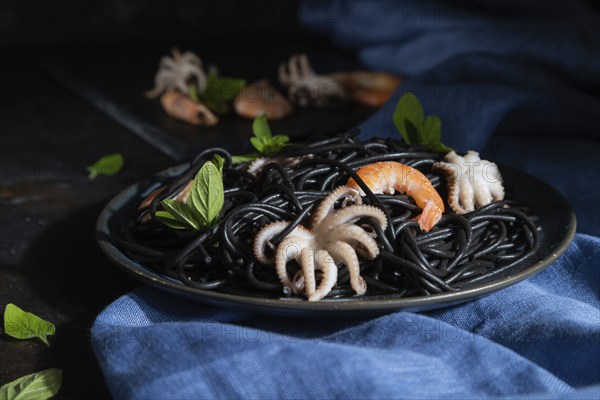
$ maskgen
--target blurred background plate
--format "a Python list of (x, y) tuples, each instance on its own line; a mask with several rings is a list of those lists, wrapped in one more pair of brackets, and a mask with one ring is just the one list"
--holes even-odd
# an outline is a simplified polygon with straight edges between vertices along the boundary
[[(44, 57), (40, 64), (43, 71), (63, 86), (176, 161), (185, 161), (206, 147), (222, 146), (226, 142), (229, 150), (237, 154), (250, 151), (249, 138), (252, 134), (252, 120), (240, 117), (232, 110), (221, 118), (217, 126), (194, 126), (174, 119), (165, 114), (158, 99), (147, 99), (143, 93), (153, 88), (160, 58), (171, 53), (171, 45), (151, 45), (99, 48), (58, 51)], [(324, 42), (304, 38), (301, 42), (290, 38), (289, 42), (262, 40), (257, 37), (246, 37), (233, 41), (220, 39), (206, 42), (176, 43), (180, 51), (192, 51), (200, 57), (206, 68), (212, 64), (218, 68), (220, 75), (244, 79), (249, 83), (266, 78), (277, 87), (277, 70), (280, 64), (296, 53), (307, 53), (315, 71), (320, 74), (365, 69), (353, 56)], [(273, 132), (297, 138), (318, 134), (329, 134), (342, 132), (358, 125), (368, 118), (377, 109), (356, 105), (322, 109), (296, 107), (291, 115), (281, 120), (270, 122)]]

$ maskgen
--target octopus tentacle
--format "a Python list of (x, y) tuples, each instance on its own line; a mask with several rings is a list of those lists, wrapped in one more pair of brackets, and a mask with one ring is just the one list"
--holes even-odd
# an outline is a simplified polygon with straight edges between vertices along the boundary
[(362, 204), (362, 199), (357, 190), (346, 186), (340, 186), (332, 191), (329, 195), (322, 200), (317, 207), (313, 210), (312, 221), (311, 225), (314, 227), (322, 223), (325, 218), (330, 215), (336, 202), (344, 197), (352, 199), (356, 205)]
[(379, 254), (379, 247), (375, 239), (361, 227), (354, 225), (344, 224), (346, 225), (341, 225), (334, 228), (328, 233), (328, 237), (337, 241), (343, 241), (351, 245), (367, 259), (375, 259)]
[(475, 205), (478, 207), (488, 204), (492, 201), (492, 196), (482, 174), (477, 172), (482, 171), (481, 161), (477, 152), (469, 151), (464, 157), (466, 163), (473, 167), (474, 170), (469, 182), (472, 186), (473, 198)]
[(356, 205), (354, 206), (338, 210), (337, 212), (330, 215), (323, 221), (321, 225), (329, 229), (344, 224), (356, 222), (359, 218), (369, 217), (374, 218), (384, 231), (387, 226), (387, 219), (382, 210), (376, 207), (368, 205)]
[(341, 262), (347, 266), (349, 274), (351, 286), (358, 295), (363, 295), (366, 291), (367, 288), (366, 283), (360, 275), (360, 265), (355, 251), (348, 243), (341, 241), (336, 241), (330, 252), (336, 264)]
[(484, 161), (483, 170), (483, 175), (485, 176), (486, 182), (490, 190), (493, 200), (503, 200), (505, 195), (504, 188), (502, 184), (503, 181), (497, 166), (496, 164), (488, 161)]
[[(256, 236), (254, 242), (253, 251), (256, 258), (261, 262), (267, 265), (272, 265), (273, 261), (266, 256), (264, 250), (266, 245), (275, 251), (275, 247), (270, 242), (271, 239), (288, 227), (289, 223), (288, 221), (276, 221), (265, 226)], [(314, 239), (314, 235), (307, 229), (300, 225), (297, 225), (286, 238), (296, 238), (297, 242), (303, 245), (309, 245)], [(280, 251), (278, 246), (276, 251)]]
[(313, 249), (307, 248), (302, 248), (300, 255), (300, 263), (302, 270), (304, 278), (304, 292), (307, 297), (311, 296), (315, 293), (316, 289), (315, 268), (315, 255)]
[(273, 249), (275, 248), (268, 242), (275, 236), (281, 232), (289, 225), (289, 221), (277, 221), (264, 226), (262, 229), (256, 236), (254, 240), (253, 252), (256, 259), (260, 262), (267, 265), (273, 265), (273, 260), (268, 258), (265, 253), (265, 245), (267, 245)]
[(440, 172), (444, 174), (448, 182), (448, 198), (449, 204), (453, 211), (459, 214), (464, 214), (473, 211), (490, 203), (495, 200), (502, 200), (504, 197), (504, 189), (502, 185), (502, 180), (497, 165), (486, 160), (481, 160), (478, 152), (472, 151), (468, 151), (465, 156), (460, 156), (453, 152), (448, 153), (445, 157), (446, 162), (436, 162), (431, 169), (435, 172)]
[(302, 241), (298, 237), (288, 236), (278, 245), (275, 257), (275, 266), (278, 277), (283, 285), (292, 288), (292, 283), (288, 275), (286, 266), (289, 261), (293, 259), (298, 259), (301, 253), (302, 248), (307, 244)]
[[(325, 297), (337, 283), (337, 263), (342, 263), (347, 266), (350, 276), (350, 282), (354, 291), (360, 295), (366, 293), (366, 283), (360, 275), (360, 268), (357, 253), (369, 259), (373, 259), (379, 255), (379, 246), (370, 233), (353, 223), (362, 218), (372, 217), (384, 230), (387, 226), (387, 220), (383, 211), (375, 207), (361, 204), (361, 199), (357, 190), (344, 186), (335, 190), (318, 205), (313, 214), (313, 226), (311, 231), (300, 225), (296, 226), (281, 242), (275, 249), (270, 240), (288, 227), (290, 222), (286, 221), (278, 221), (267, 225), (255, 236), (253, 252), (257, 260), (265, 264), (270, 264), (274, 262), (264, 253), (267, 246), (275, 250), (275, 269), (279, 279), (284, 286), (290, 288), (296, 295), (303, 292), (310, 301), (317, 301)], [(292, 280), (288, 275), (286, 265), (291, 260), (296, 260), (301, 267)], [(334, 210), (335, 202), (344, 198), (353, 200), (357, 204)], [(323, 271), (317, 287), (316, 270)]]
[[(460, 204), (459, 197), (459, 193), (460, 189), (459, 184), (459, 179), (460, 167), (458, 164), (441, 162), (435, 162), (432, 167), (432, 171), (441, 173), (446, 176), (448, 183), (448, 202), (452, 209), (459, 214), (463, 214), (467, 212)], [(450, 154), (445, 157), (448, 157)]]
[(461, 179), (459, 183), (459, 198), (460, 204), (465, 211), (469, 212), (474, 211), (475, 206), (473, 188), (468, 179)]
[(328, 294), (335, 285), (337, 280), (337, 267), (333, 259), (327, 251), (323, 250), (319, 250), (315, 259), (317, 268), (323, 272), (321, 280), (319, 285), (315, 292), (310, 296), (308, 297), (308, 301), (312, 302), (321, 300), (323, 298)]

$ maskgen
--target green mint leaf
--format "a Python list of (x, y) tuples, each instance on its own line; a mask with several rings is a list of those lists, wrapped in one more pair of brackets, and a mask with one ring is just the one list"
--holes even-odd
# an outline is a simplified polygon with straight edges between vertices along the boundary
[(263, 156), (267, 156), (280, 150), (289, 142), (289, 137), (285, 135), (277, 135), (273, 136), (268, 123), (266, 114), (263, 114), (254, 120), (252, 128), (255, 136), (251, 137), (250, 141), (254, 148)]
[(251, 137), (250, 140), (251, 143), (256, 150), (262, 154), (265, 154), (267, 145), (264, 140), (258, 137)]
[(289, 142), (289, 137), (285, 135), (275, 135), (277, 136), (273, 136), (272, 141), (273, 144), (283, 147), (285, 145)]
[(226, 103), (222, 101), (204, 100), (203, 101), (204, 105), (207, 107), (216, 114), (223, 115), (227, 114), (229, 108)]
[(447, 153), (455, 150), (452, 148), (447, 146), (440, 142), (434, 142), (432, 143), (424, 143), (425, 146), (429, 149), (433, 151)]
[(226, 77), (217, 77), (217, 75), (211, 73), (208, 77), (207, 82), (201, 97), (202, 102), (210, 109), (221, 114), (227, 112), (227, 107), (226, 102), (234, 99), (245, 86), (246, 84), (245, 80)]
[(393, 122), (407, 144), (416, 143), (420, 143), (420, 139), (422, 134), (422, 127), (424, 116), (422, 107), (418, 99), (415, 94), (411, 92), (406, 92), (400, 99), (393, 114)]
[(225, 161), (223, 157), (217, 154), (215, 154), (212, 161), (211, 161), (217, 168), (222, 175), (222, 173)]
[(270, 155), (281, 150), (288, 143), (289, 139), (287, 136), (282, 135), (278, 135), (274, 137), (265, 145), (265, 149), (263, 152), (264, 155)]
[(423, 132), (422, 139), (422, 143), (441, 143), (441, 121), (439, 117), (435, 116), (428, 116), (423, 123), (423, 127), (422, 132)]
[(272, 138), (272, 134), (267, 120), (267, 115), (268, 114), (264, 113), (253, 121), (252, 129), (255, 136), (256, 137), (264, 140), (268, 140)]
[(454, 150), (449, 147), (441, 143), (441, 121), (439, 117), (435, 116), (430, 116), (424, 117), (424, 113), (421, 105), (418, 99), (414, 93), (407, 92), (399, 100), (392, 118), (393, 122), (407, 144), (420, 144), (433, 151), (444, 152), (448, 152)]
[(200, 95), (199, 97), (197, 86), (193, 83), (189, 85), (188, 94), (188, 95), (194, 102), (199, 103), (200, 103)]
[(193, 229), (198, 230), (204, 223), (198, 216), (191, 207), (184, 203), (176, 200), (170, 199), (165, 199), (161, 203), (167, 212), (173, 216), (173, 218), (182, 224), (187, 226)]
[(224, 189), (221, 171), (213, 161), (209, 161), (204, 164), (197, 174), (194, 180), (189, 197), (191, 204), (195, 211), (201, 218), (205, 227), (211, 226), (218, 218), (224, 203)]
[(233, 164), (237, 164), (249, 162), (253, 161), (260, 157), (260, 154), (256, 153), (249, 153), (251, 154), (240, 155), (236, 155), (232, 156), (232, 162)]
[(51, 323), (31, 313), (25, 311), (11, 303), (6, 306), (4, 316), (4, 332), (13, 338), (22, 339), (38, 338), (39, 339), (48, 346), (50, 346), (47, 336), (55, 334), (55, 326)]
[(155, 215), (157, 219), (158, 219), (166, 225), (174, 229), (188, 229), (194, 227), (186, 223), (182, 223), (169, 212), (160, 210), (162, 211), (157, 211)]
[(45, 400), (54, 397), (60, 389), (62, 382), (62, 371), (59, 369), (51, 368), (21, 377), (0, 387), (0, 399), (5, 400)]
[(441, 142), (441, 120), (436, 116), (428, 116), (425, 120), (423, 124), (423, 139), (422, 144), (429, 149), (433, 151), (442, 152), (449, 152), (454, 150)]
[(104, 175), (111, 176), (115, 175), (120, 172), (124, 165), (124, 160), (123, 156), (119, 153), (116, 153), (108, 155), (102, 157), (97, 161), (93, 164), (87, 167), (87, 171), (89, 172), (89, 179), (93, 179), (99, 175)]

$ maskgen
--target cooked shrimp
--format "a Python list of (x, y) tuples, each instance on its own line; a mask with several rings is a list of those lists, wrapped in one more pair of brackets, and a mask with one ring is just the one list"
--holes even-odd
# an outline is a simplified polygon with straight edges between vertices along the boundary
[(388, 73), (375, 71), (355, 71), (353, 72), (344, 72), (332, 73), (329, 76), (338, 81), (350, 95), (355, 103), (370, 107), (381, 107), (384, 103), (388, 101), (402, 81), (400, 77)]
[(218, 124), (218, 118), (207, 107), (202, 104), (197, 103), (185, 95), (178, 91), (168, 91), (161, 96), (161, 103), (166, 113), (170, 116), (193, 125), (206, 125), (210, 126)]
[[(422, 230), (428, 231), (439, 222), (444, 211), (444, 204), (440, 196), (427, 177), (415, 168), (393, 161), (388, 162), (378, 162), (366, 165), (355, 171), (358, 175), (365, 183), (373, 193), (377, 194), (386, 193), (392, 194), (396, 191), (406, 194), (413, 198), (418, 206), (423, 210), (422, 214), (416, 217)], [(354, 179), (350, 178), (346, 185), (356, 189), (358, 189), (364, 197), (364, 193)]]
[(291, 104), (266, 80), (261, 80), (245, 87), (238, 95), (234, 101), (234, 110), (241, 116), (253, 119), (265, 113), (269, 120), (276, 120), (284, 118), (292, 113), (293, 109)]

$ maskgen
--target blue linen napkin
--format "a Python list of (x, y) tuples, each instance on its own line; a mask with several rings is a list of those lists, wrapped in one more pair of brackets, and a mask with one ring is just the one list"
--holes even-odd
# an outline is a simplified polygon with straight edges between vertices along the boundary
[(484, 157), (519, 167), (551, 183), (569, 199), (578, 214), (579, 233), (570, 248), (557, 262), (535, 277), (481, 299), (442, 310), (417, 314), (401, 312), (373, 319), (347, 320), (322, 320), (277, 318), (201, 305), (146, 287), (118, 299), (99, 315), (92, 330), (92, 344), (114, 398), (453, 398), (518, 398), (527, 399), (600, 398), (600, 238), (600, 191), (598, 155), (600, 35), (598, 14), (583, 2), (530, 1), (508, 4), (487, 1), (471, 2), (469, 12), (447, 3), (424, 2), (334, 2), (304, 2), (300, 14), (304, 25), (328, 35), (341, 46), (354, 50), (367, 66), (410, 76), (386, 106), (362, 126), (364, 136), (398, 135), (389, 118), (400, 94), (413, 90), (421, 100), (427, 113), (442, 117), (444, 142), (456, 148), (482, 150)]
[(484, 298), (447, 309), (418, 314), (400, 312), (374, 319), (340, 320), (290, 319), (256, 315), (201, 305), (149, 288), (142, 288), (117, 300), (99, 316), (92, 331), (94, 348), (114, 398), (151, 399), (234, 398), (255, 399), (340, 398), (514, 398), (529, 394), (534, 398), (599, 398), (600, 386), (574, 390), (598, 383), (600, 370), (600, 324), (598, 288), (600, 284), (600, 239), (578, 233), (572, 246), (554, 265), (533, 278)]

